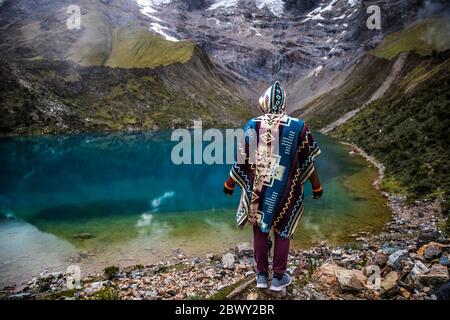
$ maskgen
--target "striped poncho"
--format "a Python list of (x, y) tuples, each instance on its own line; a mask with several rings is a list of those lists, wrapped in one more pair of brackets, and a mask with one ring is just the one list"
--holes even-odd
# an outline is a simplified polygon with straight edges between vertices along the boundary
[(291, 238), (295, 231), (304, 209), (303, 185), (307, 180), (314, 169), (314, 158), (319, 155), (320, 150), (311, 133), (302, 120), (287, 116), (284, 112), (284, 91), (281, 87), (281, 107), (274, 111), (272, 107), (276, 106), (277, 96), (276, 91), (278, 82), (260, 99), (261, 108), (265, 111), (272, 111), (249, 121), (244, 128), (245, 136), (236, 153), (236, 161), (231, 168), (230, 175), (242, 189), (240, 204), (236, 216), (238, 226), (243, 227), (247, 222), (259, 226), (263, 232), (267, 233), (271, 230), (286, 238)]

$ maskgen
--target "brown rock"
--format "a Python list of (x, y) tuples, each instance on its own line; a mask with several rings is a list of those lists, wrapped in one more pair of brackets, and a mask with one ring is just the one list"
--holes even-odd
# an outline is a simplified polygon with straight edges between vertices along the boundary
[(437, 288), (449, 280), (449, 273), (447, 267), (444, 266), (439, 264), (434, 264), (430, 269), (428, 273), (424, 274), (419, 274), (418, 277), (419, 280), (423, 285), (428, 286), (432, 288)]
[(387, 255), (384, 253), (376, 253), (373, 258), (373, 262), (381, 268), (384, 268), (386, 266), (388, 259), (388, 255)]
[(399, 279), (398, 274), (398, 273), (394, 271), (390, 271), (382, 280), (381, 283), (381, 287), (384, 291), (388, 291), (392, 289), (396, 286)]
[(404, 298), (409, 299), (411, 295), (411, 293), (405, 289), (404, 288), (400, 288), (400, 293)]
[(360, 291), (364, 289), (367, 278), (363, 274), (361, 270), (352, 270), (340, 268), (335, 270), (335, 274), (339, 284), (340, 288), (344, 291)]
[(327, 263), (323, 265), (314, 273), (314, 278), (321, 283), (329, 286), (337, 284), (337, 279), (335, 275), (335, 270), (339, 268), (341, 268), (334, 264), (332, 264)]
[(442, 253), (442, 245), (433, 242), (427, 245), (426, 246), (423, 256), (428, 260), (432, 260), (438, 258), (439, 258)]

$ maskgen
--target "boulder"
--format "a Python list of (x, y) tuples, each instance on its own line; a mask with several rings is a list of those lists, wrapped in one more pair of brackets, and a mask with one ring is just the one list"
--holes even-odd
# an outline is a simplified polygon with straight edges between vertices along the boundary
[(253, 248), (248, 242), (245, 242), (238, 244), (235, 249), (235, 253), (238, 258), (241, 258), (245, 256), (253, 257)]
[(436, 289), (445, 283), (449, 280), (449, 275), (448, 268), (445, 266), (439, 264), (435, 264), (430, 268), (428, 273), (418, 275), (418, 279), (422, 284), (430, 287)]
[(367, 279), (363, 274), (362, 270), (352, 270), (340, 268), (335, 270), (335, 275), (342, 291), (359, 291), (364, 290)]
[(441, 245), (434, 242), (431, 242), (433, 243), (428, 244), (424, 250), (423, 256), (428, 260), (432, 260), (438, 258), (442, 255), (442, 247)]
[(337, 279), (335, 274), (335, 270), (341, 269), (343, 269), (338, 266), (334, 264), (326, 263), (320, 267), (314, 274), (314, 278), (319, 282), (325, 285), (330, 286), (334, 285), (337, 283)]
[(402, 263), (404, 260), (409, 258), (408, 250), (398, 250), (389, 256), (387, 263), (388, 266), (395, 270), (400, 268)]
[(408, 275), (405, 281), (406, 283), (412, 287), (418, 287), (418, 288), (422, 287), (419, 278), (420, 275), (423, 275), (429, 272), (429, 268), (423, 263), (421, 261), (417, 260), (414, 265), (414, 266), (411, 271)]
[(418, 246), (416, 247), (420, 247), (430, 242), (438, 242), (442, 240), (443, 238), (441, 234), (437, 231), (421, 231), (419, 234), (416, 245)]
[(388, 255), (387, 255), (384, 253), (380, 252), (375, 254), (372, 261), (381, 268), (383, 268), (386, 266), (388, 259)]
[(382, 279), (381, 284), (381, 288), (385, 291), (389, 291), (396, 287), (397, 283), (399, 279), (398, 273), (395, 271), (391, 271)]
[(234, 269), (235, 265), (235, 256), (231, 253), (227, 253), (222, 256), (222, 265), (224, 269)]

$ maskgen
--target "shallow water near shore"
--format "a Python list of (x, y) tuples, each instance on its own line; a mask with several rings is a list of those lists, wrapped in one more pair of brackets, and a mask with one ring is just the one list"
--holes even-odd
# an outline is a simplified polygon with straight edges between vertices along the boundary
[[(234, 218), (239, 199), (239, 190), (231, 197), (223, 196), (222, 185), (229, 172), (230, 165), (174, 165), (170, 159), (170, 151), (177, 142), (171, 142), (169, 133), (140, 132), (131, 133), (87, 134), (0, 139), (0, 286), (18, 283), (44, 271), (63, 271), (70, 265), (79, 265), (83, 273), (98, 271), (109, 265), (127, 265), (153, 263), (170, 258), (180, 252), (190, 255), (204, 255), (209, 252), (220, 253), (242, 241), (251, 241), (250, 228), (236, 229)], [(352, 240), (351, 235), (358, 232), (378, 232), (390, 214), (385, 200), (372, 185), (378, 172), (360, 157), (349, 155), (350, 149), (332, 138), (314, 133), (322, 150), (317, 164), (324, 187), (324, 197), (318, 201), (311, 200), (311, 186), (305, 185), (306, 209), (292, 245), (296, 247), (307, 247), (318, 241), (341, 245)]]

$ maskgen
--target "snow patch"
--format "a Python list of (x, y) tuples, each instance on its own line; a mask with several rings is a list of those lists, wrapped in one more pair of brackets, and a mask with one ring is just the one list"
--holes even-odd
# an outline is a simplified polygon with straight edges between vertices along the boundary
[(274, 15), (280, 18), (284, 11), (284, 2), (281, 0), (256, 0), (256, 6), (260, 9), (264, 9), (262, 8), (267, 7), (272, 13)]
[(359, 0), (349, 0), (347, 1), (348, 5), (351, 5), (349, 6), (353, 7), (359, 3)]
[(219, 8), (226, 8), (235, 7), (238, 5), (239, 1), (240, 0), (219, 0), (210, 6), (207, 10), (215, 10)]
[(341, 16), (333, 18), (333, 20), (340, 20), (345, 18), (346, 17), (345, 14), (342, 14)]
[(264, 38), (264, 36), (254, 27), (250, 27), (250, 29), (254, 31), (256, 36), (259, 36)]
[(319, 12), (318, 14), (310, 16), (310, 19), (313, 20), (324, 20), (324, 19)]
[(317, 77), (322, 70), (323, 69), (323, 65), (321, 65), (319, 66), (310, 72), (307, 77), (308, 78), (313, 77), (311, 76)]
[[(280, 17), (284, 12), (284, 2), (281, 0), (255, 0), (255, 3), (258, 9), (262, 9), (265, 7), (275, 16)], [(239, 3), (239, 0), (218, 0), (210, 6), (207, 10), (216, 10), (221, 8), (226, 9), (233, 7), (237, 7)]]
[(339, 0), (332, 0), (329, 5), (324, 8), (320, 10), (320, 12), (331, 11), (333, 7), (336, 3)]
[(180, 40), (167, 34), (164, 30), (170, 30), (166, 27), (164, 27), (157, 23), (151, 23), (150, 31), (151, 30), (164, 37), (165, 39), (169, 41), (176, 42), (180, 41)]
[(351, 13), (350, 14), (347, 18), (349, 18), (355, 13), (359, 10), (357, 9), (356, 9)]
[(136, 0), (136, 2), (140, 8), (141, 13), (151, 18), (155, 18), (153, 14), (157, 12), (158, 12), (157, 7), (163, 4), (168, 4), (174, 1), (172, 0)]

